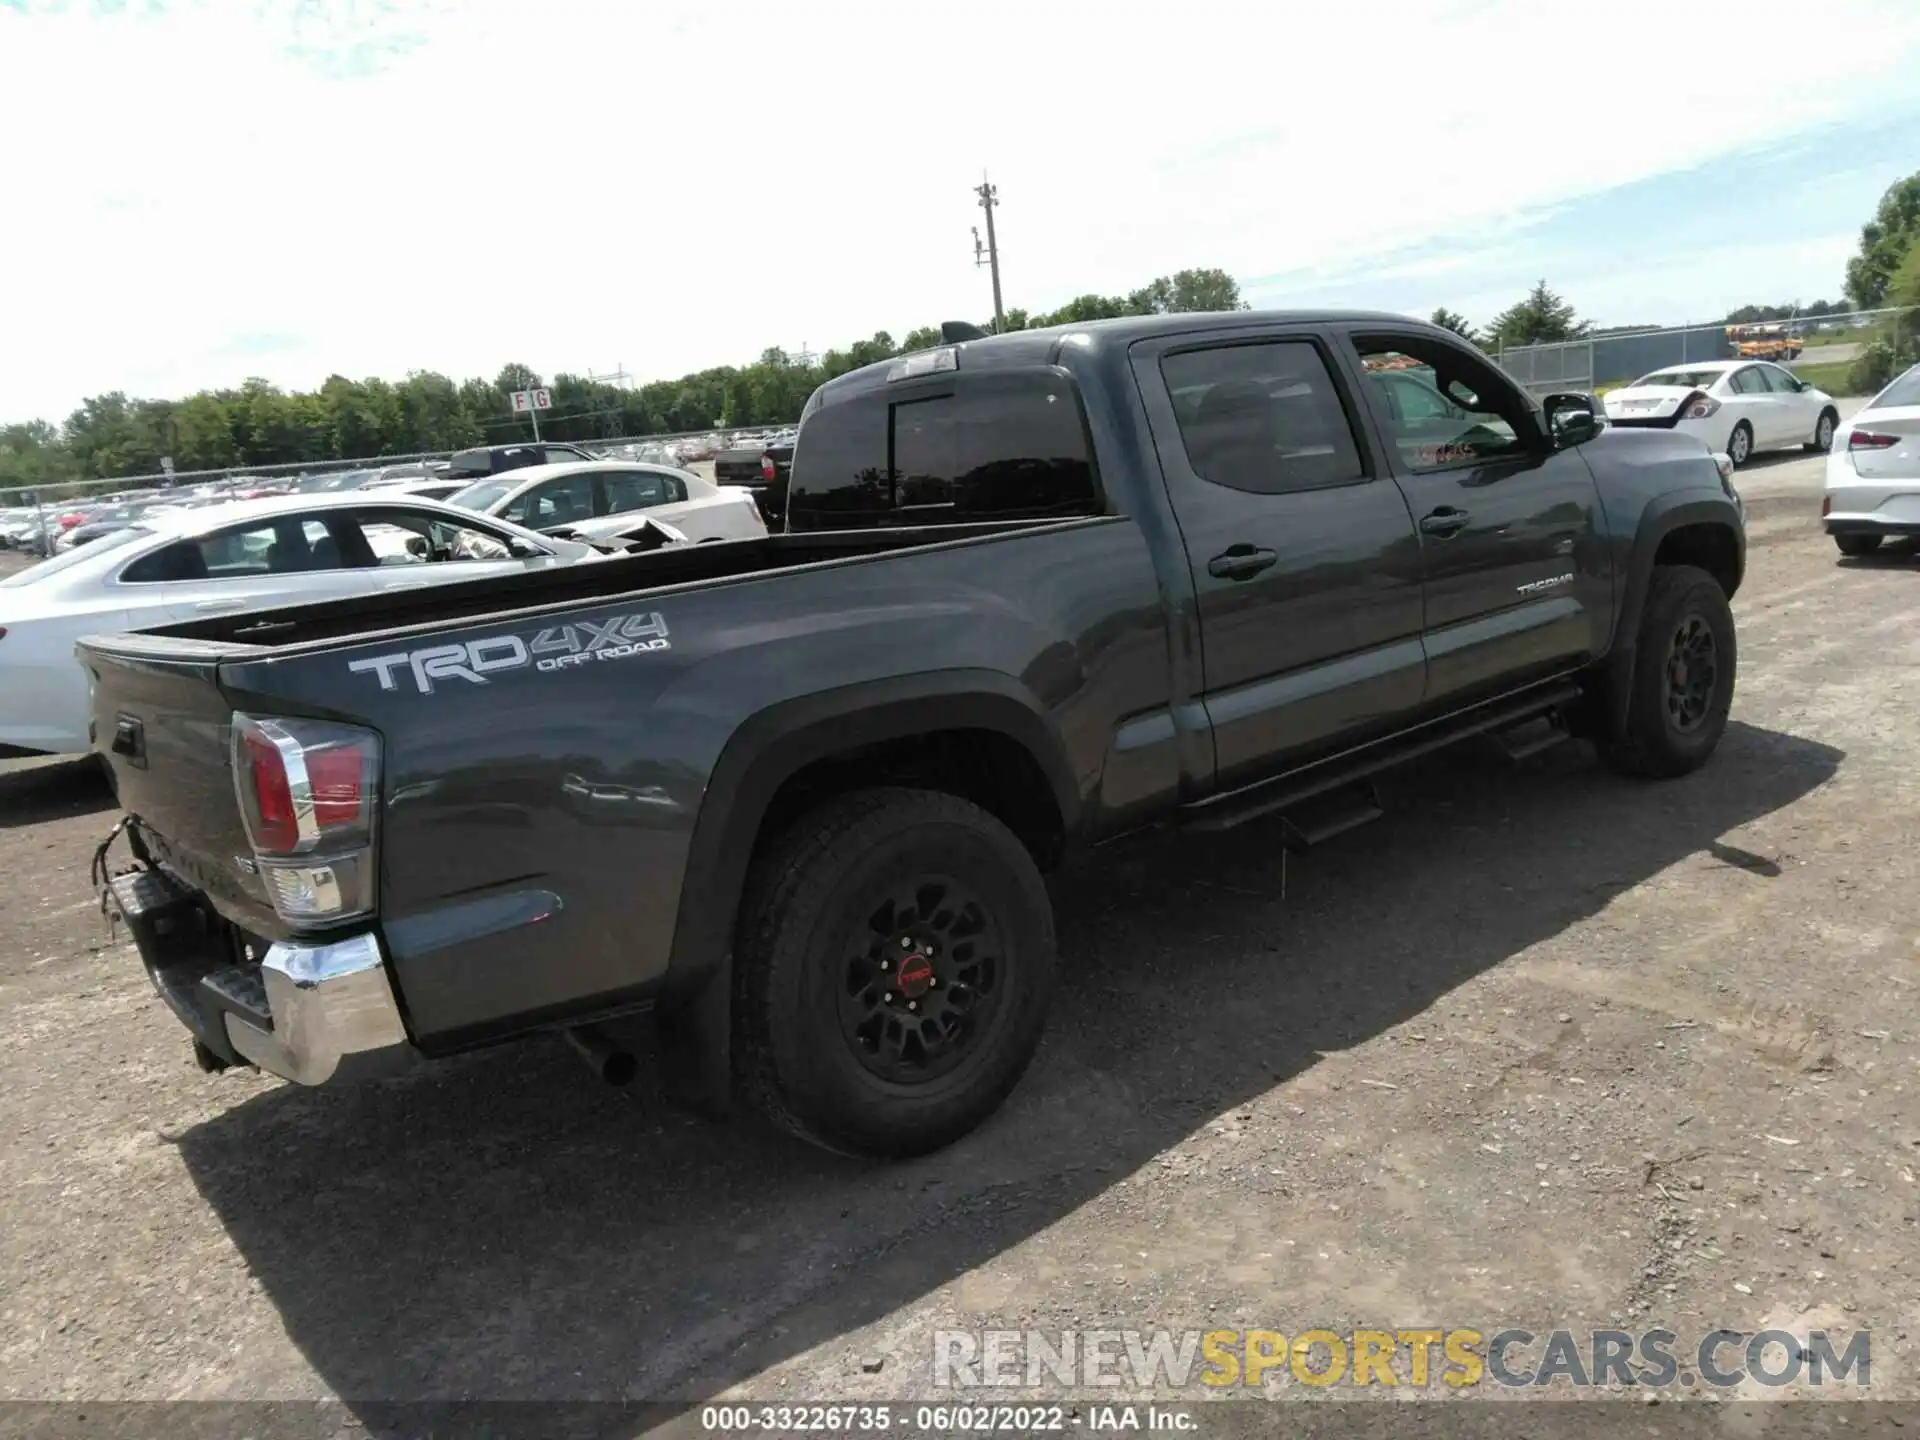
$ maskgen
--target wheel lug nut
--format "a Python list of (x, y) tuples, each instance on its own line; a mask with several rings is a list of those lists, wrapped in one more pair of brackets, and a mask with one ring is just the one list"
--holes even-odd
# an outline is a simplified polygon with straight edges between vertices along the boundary
[(884, 971), (889, 969), (891, 963), (888, 958), (882, 957), (879, 961), (879, 968)]
[(892, 1004), (894, 999), (892, 992), (885, 992), (883, 995), (883, 1003)]
[(906, 936), (902, 936), (899, 942), (900, 948), (904, 950), (911, 949), (911, 938)]
[(913, 1001), (908, 1001), (906, 1007), (910, 1012), (917, 1011), (917, 1003)]

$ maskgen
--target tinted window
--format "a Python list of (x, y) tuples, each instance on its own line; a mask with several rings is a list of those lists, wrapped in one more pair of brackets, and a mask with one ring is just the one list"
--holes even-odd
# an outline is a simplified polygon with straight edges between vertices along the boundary
[(1420, 472), (1461, 468), (1528, 452), (1533, 429), (1526, 400), (1486, 362), (1444, 343), (1417, 336), (1398, 337), (1356, 337), (1355, 343), (1379, 412), (1405, 468)]
[(1730, 388), (1736, 393), (1746, 395), (1765, 394), (1767, 388), (1756, 367), (1748, 367), (1734, 373), (1730, 381)]
[(1759, 372), (1768, 389), (1775, 393), (1798, 393), (1797, 383), (1786, 371), (1774, 366), (1761, 366)]
[(533, 485), (498, 512), (502, 517), (534, 529), (540, 529), (587, 520), (593, 516), (593, 483), (591, 474), (580, 473)]
[(1253, 493), (1278, 493), (1351, 483), (1365, 477), (1351, 426), (1321, 355), (1310, 342), (1283, 341), (1192, 351), (1165, 356), (1160, 367), (1171, 394), (1188, 463), (1197, 475), (1214, 483)]
[(858, 523), (922, 524), (950, 520), (1039, 518), (1099, 513), (1100, 501), (1085, 425), (1071, 381), (1061, 372), (1046, 370), (957, 376), (950, 392), (894, 397), (882, 390), (823, 408), (809, 418), (794, 453), (788, 505), (797, 529)]
[(132, 563), (120, 577), (125, 584), (241, 578), (359, 567), (377, 563), (352, 526), (340, 520), (287, 516), (235, 527), (169, 545)]
[(883, 390), (823, 407), (807, 418), (793, 457), (787, 505), (791, 528), (829, 529), (847, 525), (887, 523), (891, 519), (892, 491), (888, 458), (890, 409)]
[(654, 472), (632, 471), (606, 474), (604, 480), (608, 514), (617, 514), (679, 501), (686, 499), (684, 485), (675, 478)]

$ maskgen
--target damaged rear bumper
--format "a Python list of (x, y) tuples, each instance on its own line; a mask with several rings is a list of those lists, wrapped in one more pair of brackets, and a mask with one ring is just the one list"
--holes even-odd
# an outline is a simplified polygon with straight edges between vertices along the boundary
[(319, 944), (272, 943), (259, 963), (236, 963), (226, 927), (195, 891), (166, 872), (154, 868), (111, 878), (105, 888), (104, 901), (127, 926), (155, 989), (195, 1038), (215, 1067), (248, 1063), (302, 1085), (387, 1077), (404, 1070), (421, 1057), (409, 1042), (377, 937), (369, 932)]

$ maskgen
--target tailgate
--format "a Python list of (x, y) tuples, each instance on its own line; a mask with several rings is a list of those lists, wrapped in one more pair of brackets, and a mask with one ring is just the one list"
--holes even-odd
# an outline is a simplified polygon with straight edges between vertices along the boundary
[(94, 744), (106, 761), (121, 808), (138, 818), (156, 856), (205, 893), (225, 915), (246, 928), (271, 933), (278, 928), (260, 879), (235, 861), (252, 853), (240, 813), (229, 764), (232, 706), (219, 687), (217, 669), (222, 658), (252, 652), (255, 647), (145, 635), (84, 638), (75, 649), (90, 676)]

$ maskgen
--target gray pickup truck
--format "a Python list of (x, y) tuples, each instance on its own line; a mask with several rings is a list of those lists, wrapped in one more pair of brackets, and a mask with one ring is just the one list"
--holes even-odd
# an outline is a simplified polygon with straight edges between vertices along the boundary
[(986, 1118), (1017, 1083), (1040, 1038), (1056, 963), (1045, 871), (1098, 842), (1150, 824), (1216, 829), (1272, 816), (1260, 844), (1311, 845), (1380, 813), (1369, 776), (1466, 736), (1494, 736), (1516, 753), (1577, 734), (1632, 776), (1677, 777), (1707, 761), (1726, 724), (1737, 662), (1729, 601), (1743, 579), (1745, 524), (1726, 459), (1673, 432), (1610, 429), (1591, 395), (1532, 397), (1451, 333), (1384, 313), (1243, 313), (1136, 318), (968, 340), (840, 376), (808, 401), (793, 462), (786, 533), (416, 592), (204, 620), (80, 643), (134, 864), (100, 882), (208, 1069), (250, 1063), (302, 1083), (339, 1082), (538, 1032), (564, 1033), (611, 1079), (631, 1076), (630, 1019), (657, 1021), (669, 1080), (713, 1107), (738, 1098), (790, 1130), (842, 1151), (903, 1156), (946, 1144)]

